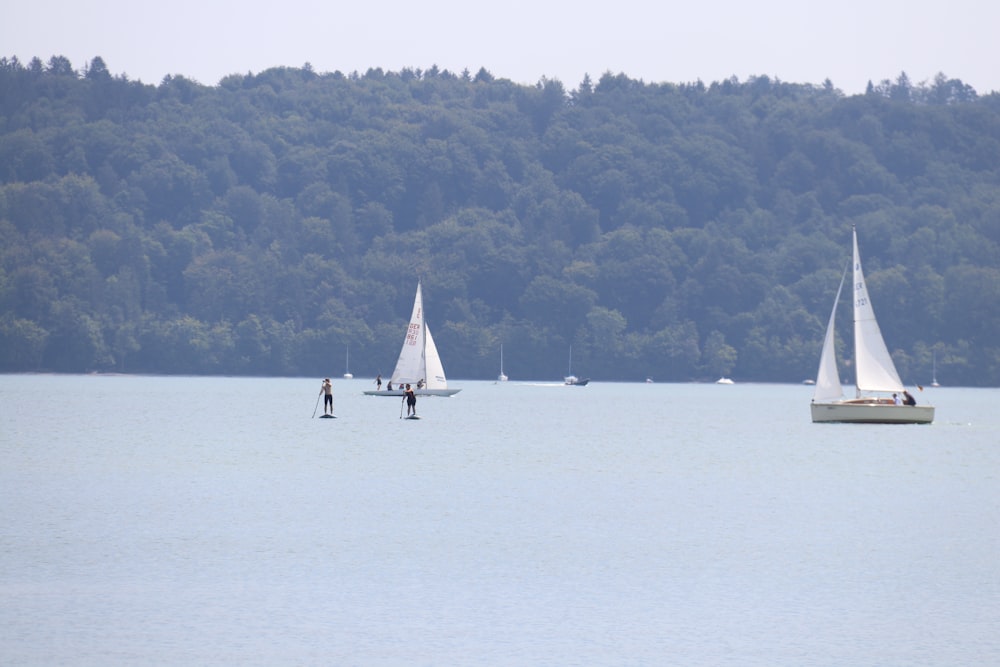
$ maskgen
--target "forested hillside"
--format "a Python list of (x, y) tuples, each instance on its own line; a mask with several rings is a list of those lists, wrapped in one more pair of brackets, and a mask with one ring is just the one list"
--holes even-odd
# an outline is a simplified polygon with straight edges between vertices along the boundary
[[(600, 380), (688, 381), (730, 376), (740, 381), (801, 381), (814, 375), (827, 316), (850, 253), (851, 227), (858, 229), (870, 292), (884, 333), (905, 383), (929, 383), (933, 357), (941, 384), (1000, 385), (1000, 94), (982, 95), (946, 75), (916, 86), (903, 74), (849, 98), (830, 85), (787, 84), (764, 77), (711, 83), (652, 84), (609, 73), (570, 90), (554, 79), (525, 87), (487, 73), (420, 70), (317, 73), (308, 66), (229, 77), (210, 87), (176, 75), (154, 86), (113, 75), (99, 57), (80, 70), (58, 55), (47, 62), (0, 59), (0, 371), (93, 371), (324, 376), (342, 374), (349, 347), (352, 372), (361, 377), (392, 371), (418, 279), (423, 281), (426, 312), (450, 378), (494, 378), (502, 342), (505, 371), (515, 380), (561, 378), (572, 346), (573, 372)], [(840, 318), (845, 334), (851, 325), (846, 298)]]

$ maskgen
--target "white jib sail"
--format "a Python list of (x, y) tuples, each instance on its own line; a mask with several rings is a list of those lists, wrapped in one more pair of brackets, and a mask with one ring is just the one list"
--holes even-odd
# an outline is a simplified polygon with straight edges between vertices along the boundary
[(823, 402), (839, 400), (843, 398), (843, 391), (838, 371), (835, 347), (835, 321), (836, 311), (847, 272), (846, 266), (838, 288), (827, 327), (818, 370), (813, 398), (814, 402)]
[(886, 346), (878, 325), (864, 279), (858, 245), (856, 229), (853, 234), (854, 290), (854, 324), (856, 384), (858, 391), (902, 392), (903, 386)]
[(421, 376), (425, 378), (426, 388), (431, 389), (447, 389), (447, 382), (441, 360), (429, 328), (425, 323), (424, 327), (425, 333), (425, 347), (424, 356), (426, 376)]

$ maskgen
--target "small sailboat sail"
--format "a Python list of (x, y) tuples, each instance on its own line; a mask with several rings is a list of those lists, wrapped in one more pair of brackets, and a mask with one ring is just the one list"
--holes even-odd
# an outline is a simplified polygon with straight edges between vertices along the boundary
[[(429, 327), (425, 323), (424, 327), (425, 335), (424, 366), (423, 371), (420, 375), (421, 379), (424, 379), (424, 384), (426, 388), (431, 389), (447, 390), (447, 380), (444, 371), (442, 362), (439, 355)], [(459, 391), (455, 390), (452, 393)]]
[(409, 323), (406, 330), (403, 343), (391, 380), (392, 389), (365, 391), (365, 395), (401, 396), (405, 385), (409, 383), (417, 395), (451, 396), (459, 392), (459, 389), (449, 389), (441, 360), (432, 336), (424, 318), (421, 284), (418, 282), (416, 293)]
[(345, 372), (343, 376), (344, 379), (353, 379), (353, 375), (349, 369), (349, 347), (347, 347), (345, 357)]
[(937, 379), (936, 374), (936, 351), (932, 351), (932, 378), (931, 387), (938, 387), (940, 386)]
[(834, 340), (836, 306), (839, 300), (844, 281), (843, 277), (835, 299), (824, 340), (811, 408), (812, 422), (897, 423), (932, 423), (934, 415), (934, 406), (896, 404), (892, 398), (865, 396), (864, 392), (908, 396), (900, 379), (880, 331), (865, 282), (855, 228), (853, 235), (854, 337), (856, 398), (844, 399), (837, 368)]
[(508, 376), (504, 373), (503, 366), (503, 346), (501, 343), (500, 348), (500, 371), (497, 380), (500, 382), (504, 382), (508, 381)]

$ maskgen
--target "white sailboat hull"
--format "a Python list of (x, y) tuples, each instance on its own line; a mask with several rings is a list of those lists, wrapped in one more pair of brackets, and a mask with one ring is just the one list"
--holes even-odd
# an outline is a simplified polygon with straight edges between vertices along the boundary
[[(458, 393), (461, 389), (414, 389), (413, 391), (416, 396), (451, 396)], [(362, 393), (368, 396), (389, 396), (400, 397), (404, 395), (404, 390), (393, 389), (392, 391), (384, 390), (367, 390)]]
[(861, 399), (830, 402), (826, 403), (816, 402), (811, 403), (812, 423), (861, 423), (884, 424), (924, 424), (933, 422), (935, 410), (933, 406), (921, 405), (914, 406), (900, 405), (874, 399)]

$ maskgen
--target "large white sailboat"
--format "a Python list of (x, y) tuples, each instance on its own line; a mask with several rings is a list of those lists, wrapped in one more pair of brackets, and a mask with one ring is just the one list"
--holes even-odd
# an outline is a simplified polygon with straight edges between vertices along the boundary
[(385, 389), (364, 391), (364, 395), (379, 396), (403, 396), (405, 384), (410, 384), (417, 396), (450, 396), (458, 393), (461, 389), (449, 389), (441, 360), (432, 336), (424, 318), (421, 284), (418, 282), (413, 308), (399, 357), (389, 383)]
[(839, 300), (846, 272), (837, 293), (828, 323), (811, 405), (812, 422), (887, 423), (932, 423), (934, 416), (934, 406), (897, 404), (891, 395), (902, 397), (907, 396), (878, 326), (864, 279), (855, 228), (853, 232), (854, 346), (854, 361), (856, 396), (852, 400), (844, 397), (836, 359), (834, 330), (836, 307)]

